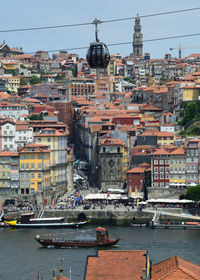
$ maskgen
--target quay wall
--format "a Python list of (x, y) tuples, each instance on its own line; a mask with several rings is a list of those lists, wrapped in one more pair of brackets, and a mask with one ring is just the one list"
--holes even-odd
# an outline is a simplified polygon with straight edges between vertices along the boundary
[[(87, 219), (91, 220), (90, 224), (99, 225), (103, 224), (116, 225), (128, 225), (131, 223), (142, 224), (147, 223), (148, 225), (153, 218), (155, 210), (148, 210), (138, 211), (134, 210), (130, 211), (124, 210), (119, 211), (115, 210), (114, 211), (110, 210), (87, 210), (77, 209), (71, 210), (45, 210), (43, 217), (64, 217), (70, 220), (77, 219), (79, 215), (84, 213)], [(174, 221), (200, 221), (200, 216), (190, 215), (184, 215), (182, 209), (161, 209), (156, 210), (161, 212), (160, 217), (160, 221), (165, 221), (169, 220), (173, 222)], [(5, 215), (5, 217), (14, 218), (20, 218), (21, 213), (10, 213)]]

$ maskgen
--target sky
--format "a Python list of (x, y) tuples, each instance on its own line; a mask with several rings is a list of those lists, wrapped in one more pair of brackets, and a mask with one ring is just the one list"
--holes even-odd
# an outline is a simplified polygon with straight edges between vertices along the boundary
[[(132, 0), (78, 0), (74, 1), (64, 0), (28, 0), (11, 0), (1, 2), (1, 23), (0, 30), (46, 26), (91, 22), (96, 18), (102, 20), (107, 20), (121, 18), (133, 17), (139, 14), (139, 16), (170, 11), (200, 7), (200, 1), (198, 0)], [(95, 41), (94, 25), (83, 26), (64, 28), (44, 30), (4, 33), (0, 32), (0, 44), (4, 39), (10, 47), (22, 47), (25, 53), (35, 52), (38, 50), (57, 50), (80, 47), (87, 47), (91, 42)], [(175, 14), (144, 18), (141, 19), (142, 31), (144, 40), (172, 36), (199, 33), (200, 10), (192, 11)], [(200, 53), (200, 36), (193, 37), (174, 39), (144, 43), (143, 52), (150, 52), (152, 58), (163, 58), (165, 54), (171, 52), (173, 57), (178, 57), (178, 49), (170, 51), (169, 48), (179, 48), (179, 43), (183, 47), (192, 47), (182, 51), (182, 56), (185, 57), (192, 53)], [(133, 37), (134, 20), (128, 20), (117, 22), (99, 24), (99, 36), (100, 40), (107, 44), (131, 42)], [(132, 51), (132, 45), (113, 46), (109, 48), (111, 54), (121, 53), (122, 56), (128, 56)], [(77, 54), (81, 57), (85, 58), (87, 49), (83, 49), (78, 51), (69, 51)]]

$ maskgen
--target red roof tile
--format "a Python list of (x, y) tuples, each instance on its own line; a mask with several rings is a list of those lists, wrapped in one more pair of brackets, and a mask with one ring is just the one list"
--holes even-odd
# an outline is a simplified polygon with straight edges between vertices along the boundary
[(173, 256), (173, 257), (158, 263), (152, 266), (152, 280), (191, 280), (200, 279), (200, 266), (186, 260), (178, 256)]
[(119, 280), (128, 279), (142, 280), (142, 270), (146, 268), (146, 257), (147, 251), (116, 251), (118, 250), (112, 251), (106, 251), (102, 250), (98, 252), (98, 257), (88, 257), (87, 267), (86, 269), (85, 280), (103, 280), (121, 279)]

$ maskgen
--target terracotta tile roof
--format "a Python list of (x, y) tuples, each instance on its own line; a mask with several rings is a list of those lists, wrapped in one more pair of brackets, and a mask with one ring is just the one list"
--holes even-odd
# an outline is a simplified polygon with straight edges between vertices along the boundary
[(32, 98), (24, 98), (21, 100), (26, 102), (33, 103), (40, 103), (40, 101), (36, 99)]
[(144, 173), (144, 169), (141, 167), (136, 167), (134, 168), (133, 168), (127, 171), (127, 173)]
[(161, 149), (157, 149), (154, 153), (151, 154), (154, 155), (170, 155), (168, 154), (170, 153), (163, 148), (159, 148)]
[(103, 139), (100, 141), (100, 145), (121, 145), (125, 143), (121, 140), (119, 139)]
[(10, 151), (4, 151), (0, 153), (0, 157), (3, 156), (1, 157), (8, 156), (18, 156), (18, 153)]
[(172, 155), (185, 155), (185, 150), (183, 148), (179, 148), (175, 150), (170, 153)]
[(154, 136), (154, 135), (158, 137), (173, 137), (175, 136), (174, 133), (170, 132), (162, 132), (154, 130), (154, 131), (149, 130), (145, 132), (144, 133), (139, 135), (140, 136)]
[(61, 276), (57, 276), (56, 279), (57, 280), (68, 280), (70, 279), (63, 275), (59, 275)]
[(85, 278), (85, 280), (103, 280), (121, 279), (119, 280), (128, 279), (142, 280), (142, 271), (146, 266), (146, 257), (147, 251), (142, 251), (144, 250), (138, 251), (123, 251), (113, 250), (115, 251), (110, 250), (108, 251), (100, 250), (97, 257), (88, 257)]
[(145, 162), (142, 163), (138, 165), (138, 166), (146, 169), (151, 167), (151, 165)]
[(95, 124), (94, 124), (90, 126), (91, 133), (93, 133), (97, 131), (100, 131), (101, 129), (101, 125)]
[(152, 266), (152, 280), (191, 280), (200, 279), (200, 266), (186, 260), (178, 256), (172, 256), (172, 257), (168, 259), (158, 263)]

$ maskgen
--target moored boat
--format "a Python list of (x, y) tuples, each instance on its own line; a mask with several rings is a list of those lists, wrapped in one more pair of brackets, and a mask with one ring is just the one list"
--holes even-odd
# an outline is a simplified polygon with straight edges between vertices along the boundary
[(34, 213), (25, 213), (21, 215), (21, 217), (20, 221), (16, 220), (10, 220), (12, 221), (4, 220), (4, 224), (5, 223), (12, 227), (19, 228), (39, 228), (44, 227), (57, 228), (68, 227), (73, 228), (80, 227), (88, 223), (89, 221), (90, 220), (84, 221), (68, 221), (63, 217), (42, 218), (34, 218)]
[(113, 239), (111, 238), (107, 229), (102, 227), (98, 227), (96, 230), (96, 238), (94, 241), (93, 239), (89, 240), (71, 240), (63, 238), (56, 238), (52, 237), (48, 238), (43, 238), (39, 236), (41, 235), (36, 235), (35, 240), (45, 247), (65, 248), (74, 247), (105, 247), (112, 246), (118, 243), (120, 239), (119, 238)]

